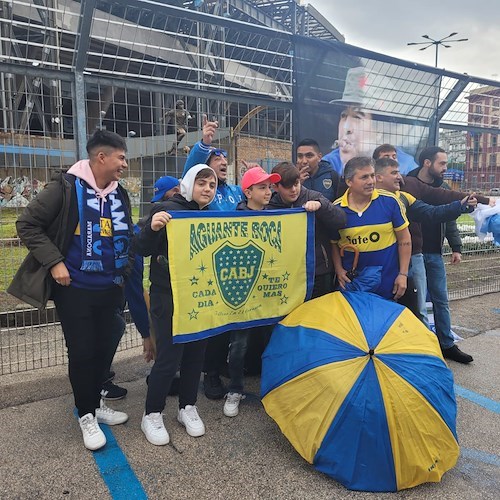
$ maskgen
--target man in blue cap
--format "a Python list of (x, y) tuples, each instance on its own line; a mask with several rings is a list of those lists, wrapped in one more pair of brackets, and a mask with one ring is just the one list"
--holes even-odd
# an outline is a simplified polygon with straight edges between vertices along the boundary
[(177, 178), (169, 176), (163, 176), (158, 179), (155, 184), (153, 189), (154, 195), (150, 202), (154, 203), (163, 201), (173, 196), (175, 193), (180, 192), (179, 181)]

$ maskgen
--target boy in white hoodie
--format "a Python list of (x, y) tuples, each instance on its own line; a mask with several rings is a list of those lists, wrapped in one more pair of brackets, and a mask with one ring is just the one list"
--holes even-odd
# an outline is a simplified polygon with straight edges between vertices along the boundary
[(61, 323), (69, 357), (69, 377), (72, 386), (85, 446), (93, 451), (106, 445), (106, 438), (98, 423), (112, 425), (123, 423), (128, 420), (127, 414), (109, 409), (99, 397), (104, 372), (110, 365), (114, 352), (113, 336), (118, 328), (117, 321), (124, 302), (123, 284), (133, 258), (128, 251), (133, 233), (130, 204), (127, 192), (117, 183), (127, 166), (125, 155), (126, 147), (124, 139), (113, 132), (97, 131), (87, 143), (88, 160), (79, 161), (64, 174), (58, 174), (27, 207), (16, 223), (18, 235), (30, 252), (17, 273), (8, 291), (17, 297), (39, 308), (44, 308), (48, 299), (53, 298)]
[(177, 419), (191, 437), (199, 437), (205, 434), (205, 426), (198, 413), (196, 405), (199, 382), (207, 343), (207, 339), (174, 345), (172, 337), (172, 319), (174, 307), (169, 268), (166, 261), (168, 242), (166, 227), (175, 211), (196, 210), (206, 210), (215, 197), (217, 185), (216, 172), (205, 164), (199, 164), (192, 167), (186, 174), (180, 184), (180, 191), (167, 200), (156, 204), (153, 208), (149, 218), (134, 241), (134, 250), (141, 256), (151, 256), (150, 275), (151, 286), (150, 290), (151, 320), (156, 336), (156, 357), (149, 378), (145, 409), (141, 424), (141, 428), (150, 443), (159, 446), (168, 444), (170, 439), (163, 420), (163, 412), (174, 375), (180, 366), (179, 399)]

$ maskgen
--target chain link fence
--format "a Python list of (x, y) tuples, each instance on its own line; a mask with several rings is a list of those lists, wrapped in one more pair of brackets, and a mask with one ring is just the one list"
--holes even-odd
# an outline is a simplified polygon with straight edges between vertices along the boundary
[[(162, 175), (180, 176), (189, 149), (199, 139), (203, 115), (220, 122), (214, 145), (229, 151), (229, 181), (238, 182), (244, 169), (243, 160), (259, 163), (268, 171), (280, 161), (293, 161), (293, 144), (307, 136), (317, 138), (326, 154), (336, 144), (339, 112), (335, 103), (344, 99), (346, 78), (363, 67), (363, 81), (376, 75), (376, 96), (372, 130), (376, 143), (393, 142), (411, 154), (438, 137), (450, 154), (452, 187), (494, 194), (500, 186), (500, 172), (497, 166), (500, 86), (492, 82), (411, 64), (337, 42), (295, 36), (257, 9), (262, 2), (227, 2), (227, 11), (197, 12), (189, 2), (165, 3), (134, 0), (116, 2), (53, 0), (34, 2), (14, 0), (2, 3), (0, 14), (0, 242), (0, 375), (64, 364), (67, 358), (61, 331), (53, 306), (39, 312), (7, 295), (6, 289), (26, 253), (16, 234), (15, 222), (25, 206), (42, 189), (56, 170), (67, 168), (84, 155), (87, 137), (96, 129), (110, 129), (127, 138), (129, 167), (125, 183), (134, 204), (134, 221), (147, 212), (155, 180)], [(499, 252), (490, 241), (478, 242), (470, 217), (459, 221), (464, 243), (464, 263), (447, 267), (451, 299), (500, 291)], [(138, 347), (142, 341), (129, 321), (119, 350)], [(182, 126), (174, 111), (179, 100), (185, 111)], [(211, 2), (213, 9), (221, 8), (222, 2)]]

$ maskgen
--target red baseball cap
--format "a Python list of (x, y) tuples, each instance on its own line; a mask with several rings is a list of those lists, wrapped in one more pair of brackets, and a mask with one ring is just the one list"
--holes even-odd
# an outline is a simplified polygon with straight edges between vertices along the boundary
[(281, 176), (276, 173), (269, 174), (263, 169), (259, 167), (254, 167), (246, 171), (242, 178), (242, 190), (246, 189), (256, 184), (262, 183), (269, 180), (272, 183), (277, 183), (281, 180)]

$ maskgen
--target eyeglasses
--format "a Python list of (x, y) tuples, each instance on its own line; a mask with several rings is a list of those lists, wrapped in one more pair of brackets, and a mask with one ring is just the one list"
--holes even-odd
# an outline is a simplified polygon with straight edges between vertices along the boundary
[(221, 156), (222, 156), (225, 158), (227, 158), (228, 154), (226, 150), (217, 148), (212, 150), (211, 149), (210, 155)]

